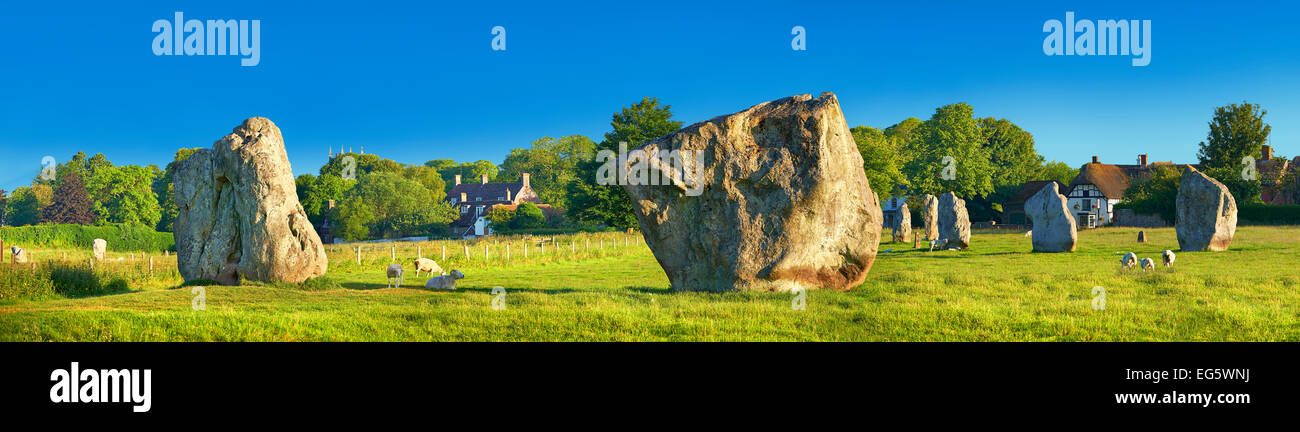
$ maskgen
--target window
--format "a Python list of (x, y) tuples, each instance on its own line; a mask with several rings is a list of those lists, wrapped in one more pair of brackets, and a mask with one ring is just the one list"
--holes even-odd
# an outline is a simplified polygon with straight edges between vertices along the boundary
[(467, 206), (462, 206), (461, 209), (461, 213), (467, 213), (469, 207)]
[(482, 201), (482, 197), (475, 197), (475, 201)]

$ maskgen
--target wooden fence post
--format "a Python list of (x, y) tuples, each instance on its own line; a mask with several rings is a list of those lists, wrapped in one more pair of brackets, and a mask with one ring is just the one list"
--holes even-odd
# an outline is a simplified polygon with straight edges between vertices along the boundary
[(361, 249), (359, 245), (356, 248), (357, 256), (356, 260), (358, 265), (361, 265)]
[(467, 243), (463, 242), (464, 253), (467, 261), (470, 259), (470, 256)]
[(510, 257), (510, 247), (509, 243), (506, 243), (505, 258), (506, 261), (509, 261)]
[(441, 255), (442, 259), (441, 260), (445, 262), (446, 260), (446, 247), (445, 243), (441, 245)]
[(421, 246), (417, 246), (417, 259), (422, 259), (422, 248)]
[(390, 263), (395, 261), (395, 246), (391, 245), (390, 246)]
[(484, 248), (485, 252), (484, 253), (485, 261), (491, 260), (490, 259), (490, 246), (485, 243)]

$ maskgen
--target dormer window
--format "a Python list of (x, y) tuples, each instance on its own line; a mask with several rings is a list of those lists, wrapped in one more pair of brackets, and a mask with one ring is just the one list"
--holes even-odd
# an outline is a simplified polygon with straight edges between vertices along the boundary
[(482, 201), (482, 197), (475, 197), (475, 201)]
[(467, 213), (468, 211), (469, 206), (462, 206), (461, 209), (461, 213)]

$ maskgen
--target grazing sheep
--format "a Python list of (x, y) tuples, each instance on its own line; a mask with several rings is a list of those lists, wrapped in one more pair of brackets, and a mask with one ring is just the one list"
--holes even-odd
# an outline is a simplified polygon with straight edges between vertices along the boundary
[(413, 266), (418, 270), (416, 275), (418, 278), (422, 271), (428, 271), (431, 276), (434, 272), (444, 276), (446, 273), (434, 260), (423, 258), (415, 260)]
[(1142, 270), (1147, 271), (1153, 271), (1155, 267), (1154, 266), (1154, 261), (1150, 258), (1143, 258), (1141, 261)]
[(932, 252), (933, 252), (938, 243), (937, 240), (930, 240), (929, 245), (929, 251)]
[(1137, 263), (1137, 258), (1135, 254), (1131, 252), (1126, 254), (1122, 257), (1120, 261), (1123, 269), (1130, 269), (1134, 267)]
[(400, 264), (392, 264), (387, 268), (386, 272), (388, 280), (388, 287), (393, 287), (395, 286), (400, 287), (404, 281), (403, 275), (404, 271)]
[(450, 274), (436, 277), (430, 279), (426, 282), (425, 287), (427, 289), (454, 290), (456, 289), (455, 284), (457, 279), (462, 279), (465, 277), (463, 273), (457, 270), (452, 270)]
[(1170, 250), (1164, 250), (1162, 254), (1165, 267), (1169, 268), (1172, 267), (1176, 257), (1174, 253)]
[(1025, 233), (1024, 237), (1032, 237), (1032, 230), (1030, 230)]

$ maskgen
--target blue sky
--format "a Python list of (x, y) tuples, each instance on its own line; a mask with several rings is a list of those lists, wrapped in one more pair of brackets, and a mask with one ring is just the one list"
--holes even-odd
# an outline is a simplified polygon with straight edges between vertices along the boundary
[[(166, 164), (180, 147), (207, 147), (249, 116), (266, 116), (282, 127), (295, 173), (315, 173), (330, 149), (350, 147), (415, 165), (436, 158), (501, 161), (511, 148), (524, 147), (539, 137), (583, 134), (599, 141), (615, 111), (646, 96), (659, 97), (687, 124), (792, 94), (836, 92), (850, 125), (887, 126), (908, 117), (927, 118), (937, 106), (962, 101), (974, 105), (977, 115), (1007, 118), (1033, 133), (1041, 154), (1077, 166), (1096, 153), (1106, 162), (1131, 163), (1138, 153), (1150, 153), (1153, 160), (1191, 162), (1215, 106), (1247, 100), (1267, 108), (1277, 154), (1300, 156), (1300, 37), (1294, 32), (1297, 6), (1283, 2), (1234, 1), (1200, 5), (1183, 2), (805, 2), (418, 2), (139, 2), (26, 2), (9, 5), (0, 17), (0, 96), (0, 188), (8, 190), (29, 183), (47, 154), (62, 162), (77, 151), (102, 152), (117, 164)], [(260, 65), (244, 68), (231, 56), (154, 56), (151, 24), (178, 11), (194, 19), (261, 19)], [(1151, 65), (1133, 68), (1128, 57), (1044, 56), (1044, 20), (1064, 20), (1068, 10), (1081, 19), (1151, 19), (1153, 24)], [(790, 50), (792, 26), (807, 29), (807, 51)], [(491, 51), (492, 26), (507, 29), (507, 51)]]

